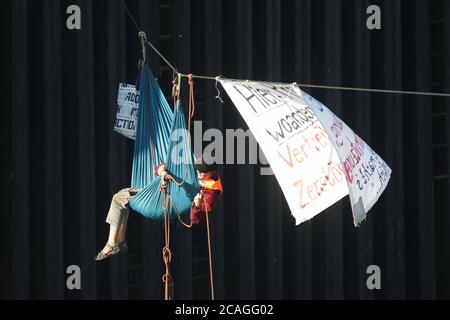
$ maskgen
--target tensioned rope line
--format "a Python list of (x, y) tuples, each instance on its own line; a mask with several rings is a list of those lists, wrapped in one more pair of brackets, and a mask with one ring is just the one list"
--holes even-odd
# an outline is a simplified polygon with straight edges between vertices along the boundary
[(124, 0), (122, 0), (122, 3), (125, 9), (131, 20), (136, 28), (138, 32), (141, 31), (134, 17), (131, 13)]
[(317, 85), (305, 84), (301, 84), (297, 83), (298, 86), (303, 87), (315, 88), (332, 89), (340, 90), (355, 91), (369, 92), (384, 93), (400, 94), (417, 95), (442, 96), (440, 97), (450, 97), (450, 94), (442, 93), (426, 92), (414, 91), (392, 90), (379, 89), (363, 88), (353, 87), (333, 86)]
[[(153, 49), (174, 72), (178, 74), (178, 72), (177, 70), (157, 49), (146, 37), (145, 39), (146, 43)], [(124, 0), (122, 0), (122, 3), (127, 13), (134, 25), (139, 34), (140, 33), (142, 29), (140, 28), (131, 12), (127, 6)]]
[[(363, 92), (380, 93), (395, 94), (416, 95), (429, 96), (450, 97), (450, 93), (438, 93), (434, 92), (414, 91), (394, 90), (380, 89), (366, 88), (354, 87), (340, 86), (318, 85), (298, 83), (294, 83), (301, 87), (311, 88), (328, 89), (336, 90), (355, 91)], [(240, 79), (231, 79), (219, 76), (214, 77), (212, 76), (189, 74), (183, 74), (178, 71), (156, 48), (148, 39), (145, 39), (146, 42), (161, 58), (173, 71), (174, 73), (186, 78), (190, 77), (194, 78), (217, 81), (220, 79), (234, 80), (243, 81)], [(140, 32), (139, 27), (134, 17), (126, 5), (124, 0), (122, 0), (123, 5), (127, 13), (132, 21), (138, 32)], [(260, 82), (268, 82), (266, 81), (257, 81)]]

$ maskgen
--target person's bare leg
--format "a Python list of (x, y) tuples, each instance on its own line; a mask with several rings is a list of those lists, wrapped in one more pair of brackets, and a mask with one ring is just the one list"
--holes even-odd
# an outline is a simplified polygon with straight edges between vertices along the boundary
[(117, 239), (117, 243), (123, 242), (125, 238), (127, 225), (129, 214), (124, 218), (124, 220), (122, 224), (118, 230), (117, 236), (116, 241)]
[[(113, 246), (117, 245), (118, 241), (117, 241), (119, 230), (117, 227), (110, 225), (110, 228), (109, 235), (107, 243), (112, 246)], [(112, 251), (112, 250), (108, 245), (104, 245), (106, 246), (102, 249), (103, 253), (107, 253)]]
[[(129, 217), (129, 210), (128, 208), (128, 213), (124, 216), (123, 221), (120, 227), (119, 228), (117, 238), (116, 237), (117, 243), (119, 243), (125, 240), (127, 225), (127, 224)], [(139, 192), (139, 189), (135, 188), (132, 188), (128, 191), (130, 196), (131, 197), (135, 195)]]

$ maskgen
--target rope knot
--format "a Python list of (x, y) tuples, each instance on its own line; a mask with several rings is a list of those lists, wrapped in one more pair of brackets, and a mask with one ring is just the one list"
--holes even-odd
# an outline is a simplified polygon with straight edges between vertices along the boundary
[(167, 183), (168, 182), (162, 181), (160, 185), (160, 191), (163, 192), (164, 195), (168, 194), (167, 193)]
[(195, 82), (193, 80), (193, 74), (188, 74), (188, 82), (191, 87), (194, 86)]
[(172, 90), (172, 95), (174, 99), (174, 103), (175, 101), (177, 96), (178, 86), (176, 80), (174, 80), (172, 81), (173, 85)]
[(162, 251), (163, 255), (163, 259), (165, 263), (167, 263), (171, 262), (171, 251), (169, 247), (165, 246)]

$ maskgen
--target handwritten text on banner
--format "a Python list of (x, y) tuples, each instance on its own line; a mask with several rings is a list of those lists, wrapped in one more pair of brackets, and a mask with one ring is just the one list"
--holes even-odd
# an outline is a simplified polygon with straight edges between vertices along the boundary
[(336, 202), (349, 193), (349, 186), (356, 225), (362, 220), (361, 207), (366, 213), (376, 201), (388, 182), (391, 171), (379, 156), (347, 126), (324, 106), (303, 92), (294, 84), (285, 84), (261, 82), (241, 81), (222, 79), (221, 83), (252, 132), (266, 156), (286, 198), (297, 224), (310, 219)]

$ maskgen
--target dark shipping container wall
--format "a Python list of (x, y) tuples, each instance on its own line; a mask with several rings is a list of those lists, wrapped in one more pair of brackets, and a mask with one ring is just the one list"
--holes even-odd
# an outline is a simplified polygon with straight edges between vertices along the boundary
[[(129, 253), (102, 263), (95, 263), (92, 258), (107, 238), (107, 226), (104, 221), (112, 194), (130, 182), (133, 143), (112, 131), (118, 82), (135, 82), (140, 49), (136, 30), (119, 0), (36, 1), (11, 0), (5, 2), (1, 15), (1, 36), (8, 45), (1, 49), (3, 82), (1, 88), (3, 123), (1, 130), (3, 203), (2, 207), (0, 275), (0, 294), (2, 298), (111, 299), (161, 299), (163, 264), (161, 258), (163, 232), (161, 224), (132, 214), (129, 225)], [(360, 228), (353, 228), (348, 197), (311, 220), (296, 226), (274, 176), (259, 176), (259, 165), (227, 165), (220, 168), (225, 191), (212, 218), (212, 227), (216, 298), (366, 299), (415, 298), (450, 298), (450, 205), (449, 182), (450, 152), (448, 147), (450, 132), (449, 99), (400, 95), (374, 94), (305, 88), (349, 124), (394, 170), (387, 189)], [(442, 0), (389, 1), (295, 0), (160, 1), (126, 0), (127, 5), (149, 38), (180, 71), (245, 79), (396, 89), (450, 92), (450, 4)], [(208, 275), (204, 251), (193, 244), (191, 232), (174, 224), (172, 240), (176, 299), (209, 298)], [(201, 120), (203, 128), (233, 129), (248, 128), (222, 89), (223, 105), (218, 102), (213, 82), (196, 79), (197, 110), (195, 120)], [(149, 62), (164, 91), (169, 94), (172, 71), (150, 50)], [(66, 8), (72, 4), (80, 5), (82, 15), (82, 30), (66, 30)], [(382, 274), (382, 290), (369, 291), (366, 286), (367, 266), (379, 264)], [(82, 269), (82, 290), (66, 289), (66, 267), (75, 264)], [(368, 30), (366, 8), (372, 4), (380, 5), (382, 15), (382, 30)], [(185, 83), (182, 98), (187, 102), (187, 87)]]

